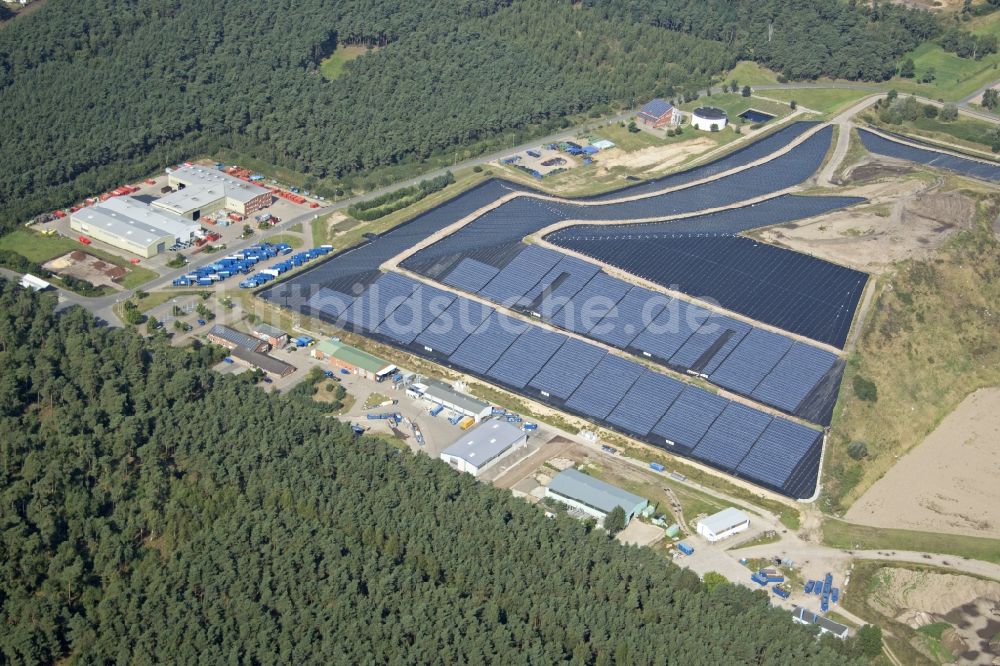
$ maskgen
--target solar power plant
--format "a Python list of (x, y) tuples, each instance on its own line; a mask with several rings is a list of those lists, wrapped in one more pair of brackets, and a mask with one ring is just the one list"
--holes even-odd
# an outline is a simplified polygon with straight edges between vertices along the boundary
[(610, 239), (620, 238), (624, 233), (627, 237), (642, 238), (648, 235), (656, 236), (666, 233), (687, 233), (734, 234), (762, 227), (777, 225), (820, 215), (838, 209), (866, 201), (859, 197), (807, 196), (786, 194), (742, 207), (666, 221), (608, 225), (579, 224), (550, 233), (545, 238), (551, 242), (582, 237), (605, 236)]
[(660, 420), (676, 399), (682, 394), (686, 385), (665, 375), (647, 370), (635, 382), (607, 418), (609, 423), (623, 430), (633, 432), (641, 437), (646, 437), (650, 431)]
[(320, 288), (318, 292), (314, 294), (303, 304), (302, 309), (305, 314), (318, 317), (332, 322), (339, 318), (350, 306), (354, 301), (356, 297), (326, 288)]
[(445, 284), (474, 294), (479, 291), (499, 273), (499, 269), (471, 258), (465, 257), (441, 280)]
[(793, 344), (789, 338), (761, 329), (754, 329), (748, 334), (710, 377), (712, 382), (741, 394), (750, 395), (757, 386), (786, 354)]
[(560, 260), (561, 254), (532, 245), (528, 245), (484, 287), (479, 291), (480, 295), (500, 304), (512, 305), (541, 280)]
[(749, 325), (721, 314), (713, 313), (670, 359), (668, 364), (683, 369), (689, 369), (703, 375), (703, 369), (712, 359), (721, 354), (723, 356), (738, 343), (752, 329)]
[(638, 184), (619, 190), (592, 197), (592, 200), (603, 200), (648, 193), (679, 186), (716, 175), (737, 167), (741, 167), (763, 158), (785, 146), (806, 131), (814, 127), (816, 122), (797, 121), (785, 126), (772, 134), (705, 165)]
[(487, 376), (515, 389), (523, 389), (567, 340), (567, 336), (534, 326), (532, 326), (514, 341), (489, 370)]
[(750, 396), (760, 401), (777, 407), (789, 413), (796, 413), (803, 401), (833, 367), (837, 359), (835, 355), (827, 351), (797, 341), (752, 392)]
[(380, 277), (341, 314), (341, 320), (356, 329), (363, 329), (369, 331), (373, 331), (398, 307), (410, 297), (419, 284), (414, 281), (395, 273), (386, 273)]
[(680, 299), (671, 299), (649, 325), (646, 329), (633, 339), (631, 347), (636, 349), (643, 355), (667, 363), (710, 317), (711, 311)]
[(608, 353), (583, 380), (566, 402), (566, 407), (583, 414), (599, 419), (605, 419), (608, 415), (625, 396), (634, 383), (646, 372), (641, 365)]
[(446, 356), (452, 354), (471, 333), (478, 329), (494, 310), (478, 302), (462, 298), (457, 298), (448, 307), (415, 338), (414, 342), (430, 352), (435, 352)]
[(558, 242), (563, 246), (617, 267), (655, 283), (700, 298), (710, 298), (725, 308), (794, 333), (825, 343), (842, 348), (867, 279), (864, 273), (792, 251), (734, 236), (702, 237), (677, 235), (637, 240), (581, 239)]
[(528, 326), (523, 322), (494, 311), (475, 331), (468, 336), (450, 357), (451, 362), (481, 375), (486, 373), (507, 349)]
[(545, 395), (564, 400), (570, 396), (607, 353), (605, 350), (575, 338), (569, 338), (533, 378), (528, 384)]
[(625, 295), (630, 289), (630, 284), (603, 273), (597, 273), (567, 302), (550, 317), (551, 323), (567, 330), (585, 334), (599, 322)]
[(676, 450), (681, 453), (689, 453), (698, 443), (715, 420), (730, 402), (724, 398), (695, 387), (688, 386), (673, 402), (662, 418), (654, 427), (651, 432), (670, 443), (668, 450)]
[(820, 432), (780, 418), (775, 418), (769, 424), (749, 452), (736, 469), (737, 474), (762, 485), (774, 488), (787, 488), (795, 497), (808, 497), (815, 486), (815, 473), (808, 464), (817, 465), (823, 438)]
[(546, 250), (557, 257), (559, 261), (543, 278), (520, 299), (518, 307), (522, 309), (528, 309), (539, 314), (543, 317), (547, 317), (554, 313), (573, 297), (600, 269), (595, 264), (570, 256), (566, 256), (557, 252)]
[(859, 128), (858, 132), (863, 144), (867, 150), (873, 153), (944, 169), (987, 181), (1000, 182), (1000, 165), (992, 164), (972, 159), (964, 158), (930, 149), (919, 148), (894, 141)]
[(742, 461), (772, 419), (769, 415), (738, 403), (729, 403), (720, 415), (712, 424), (693, 452), (694, 457), (712, 464), (718, 468), (731, 471)]
[(421, 283), (410, 297), (396, 308), (375, 328), (374, 332), (385, 336), (405, 345), (410, 343), (426, 328), (442, 314), (455, 299), (454, 294)]
[(670, 297), (639, 287), (632, 287), (618, 303), (588, 332), (588, 336), (625, 350), (633, 341), (668, 305), (671, 301)]

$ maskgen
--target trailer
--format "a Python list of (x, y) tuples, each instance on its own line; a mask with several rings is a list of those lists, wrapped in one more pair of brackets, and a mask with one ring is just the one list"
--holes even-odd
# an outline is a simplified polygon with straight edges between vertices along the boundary
[(832, 588), (831, 593), (831, 599), (834, 604), (838, 604), (839, 600), (839, 588)]
[(655, 471), (660, 472), (665, 472), (665, 466), (659, 463), (653, 462), (649, 464), (649, 467)]
[(772, 589), (773, 593), (783, 599), (788, 599), (790, 596), (790, 591), (776, 585)]
[(524, 423), (522, 427), (524, 431), (535, 431), (538, 429), (538, 425), (534, 423)]
[(452, 426), (456, 425), (462, 420), (463, 416), (460, 414), (454, 414), (454, 415), (448, 418), (449, 422)]
[(505, 415), (506, 413), (506, 409), (499, 407), (492, 407), (492, 412), (491, 410), (492, 415)]
[(467, 416), (460, 422), (459, 427), (463, 430), (467, 430), (475, 424), (475, 420), (472, 416)]
[(768, 580), (758, 572), (751, 573), (751, 580), (761, 586), (765, 586), (768, 584)]
[(443, 405), (436, 405), (429, 410), (429, 416), (435, 417), (442, 412), (444, 408)]
[(185, 276), (175, 278), (171, 284), (175, 287), (186, 287), (191, 285), (191, 280)]
[(823, 595), (829, 595), (831, 591), (832, 587), (832, 582), (833, 578), (831, 573), (827, 573), (823, 585)]
[(812, 594), (816, 581), (812, 580), (808, 580), (805, 584), (804, 589), (804, 594)]
[(677, 547), (679, 551), (688, 556), (692, 555), (694, 552), (694, 548), (685, 543), (682, 542), (677, 544)]

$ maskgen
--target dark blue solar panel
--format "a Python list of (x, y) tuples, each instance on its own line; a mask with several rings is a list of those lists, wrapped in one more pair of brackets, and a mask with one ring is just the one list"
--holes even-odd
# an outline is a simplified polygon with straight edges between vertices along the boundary
[(441, 280), (443, 283), (471, 293), (475, 293), (482, 289), (485, 285), (499, 273), (499, 269), (489, 265), (467, 257), (461, 260), (450, 273)]
[(820, 446), (822, 433), (778, 417), (771, 422), (747, 455), (737, 468), (737, 473), (758, 482), (780, 489), (785, 486), (796, 467), (804, 458)]
[(483, 322), (494, 310), (478, 302), (463, 298), (457, 298), (450, 306), (421, 333), (416, 337), (415, 342), (432, 351), (445, 355), (451, 355), (465, 339), (480, 326)]
[(550, 318), (553, 324), (562, 328), (583, 334), (587, 332), (603, 318), (607, 313), (630, 289), (630, 284), (603, 273), (598, 273), (567, 303)]
[(668, 296), (639, 287), (634, 287), (588, 332), (589, 336), (620, 348), (624, 349), (649, 325), (671, 300)]
[(730, 402), (725, 399), (698, 388), (688, 386), (674, 402), (668, 411), (652, 430), (653, 434), (662, 437), (683, 453), (694, 448), (714, 421)]
[(633, 384), (646, 370), (640, 365), (608, 353), (585, 379), (566, 402), (566, 406), (577, 411), (603, 420), (624, 397)]
[(603, 349), (574, 338), (569, 338), (527, 385), (545, 394), (560, 399), (567, 399), (608, 352)]
[(566, 256), (553, 268), (531, 289), (524, 295), (518, 305), (525, 308), (529, 308), (546, 318), (561, 308), (600, 270), (595, 264), (572, 257)]
[(680, 348), (670, 359), (670, 364), (676, 367), (687, 369), (693, 369), (700, 372), (704, 363), (718, 355), (716, 350), (726, 346), (726, 342), (734, 337), (741, 339), (750, 327), (725, 316), (713, 313), (704, 323)]
[(631, 346), (645, 355), (666, 363), (702, 325), (710, 316), (710, 312), (704, 308), (680, 299), (672, 299), (648, 327), (632, 341)]
[(322, 287), (318, 292), (309, 298), (305, 304), (305, 312), (310, 315), (322, 317), (329, 321), (336, 320), (354, 301), (356, 297)]
[(757, 386), (751, 395), (761, 401), (792, 413), (832, 368), (837, 359), (835, 354), (804, 343), (796, 342), (787, 353), (761, 382)]
[(386, 273), (381, 276), (367, 288), (365, 292), (344, 312), (342, 317), (345, 322), (368, 331), (374, 331), (387, 316), (409, 298), (420, 283), (396, 273)]
[(686, 385), (665, 375), (647, 370), (637, 380), (607, 418), (608, 422), (625, 430), (633, 432), (641, 436), (646, 436), (682, 392)]
[(496, 312), (493, 312), (457, 349), (448, 359), (451, 363), (476, 373), (485, 374), (522, 332), (528, 329), (528, 325), (521, 321)]
[(456, 298), (453, 294), (429, 285), (421, 284), (412, 295), (389, 314), (374, 331), (379, 334), (384, 335), (405, 345), (410, 343), (432, 322), (439, 317)]
[(866, 149), (874, 153), (924, 164), (935, 167), (946, 169), (985, 180), (996, 182), (1000, 182), (1000, 165), (983, 162), (977, 160), (958, 157), (929, 149), (923, 149), (902, 144), (879, 136), (865, 130), (859, 129), (858, 133)]
[(712, 382), (744, 395), (750, 395), (754, 389), (790, 349), (792, 342), (789, 338), (775, 333), (754, 328), (711, 377)]
[(482, 296), (502, 305), (513, 305), (518, 299), (539, 282), (542, 277), (558, 263), (562, 254), (532, 245), (527, 245), (505, 268), (478, 293)]
[(569, 339), (567, 336), (534, 326), (532, 326), (514, 342), (490, 369), (486, 375), (512, 387), (523, 388), (548, 361), (561, 345)]
[(706, 323), (706, 327), (716, 326), (725, 331), (729, 332), (724, 343), (715, 350), (705, 364), (697, 368), (698, 374), (707, 375), (712, 374), (745, 337), (753, 327), (745, 323), (724, 315), (713, 313), (712, 317)]
[(738, 403), (730, 403), (712, 425), (693, 451), (693, 456), (724, 470), (732, 470), (742, 461), (758, 438), (773, 418), (754, 409)]

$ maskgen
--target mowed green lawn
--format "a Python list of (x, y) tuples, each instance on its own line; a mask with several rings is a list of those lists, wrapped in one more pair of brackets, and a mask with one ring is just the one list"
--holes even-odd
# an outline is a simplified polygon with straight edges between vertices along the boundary
[(801, 106), (826, 114), (831, 114), (843, 110), (856, 101), (871, 94), (871, 91), (849, 89), (827, 88), (816, 88), (814, 89), (789, 89), (761, 91), (761, 95), (786, 102), (796, 101)]
[(758, 85), (777, 84), (777, 73), (763, 67), (752, 61), (740, 61), (730, 72), (726, 74), (723, 80), (727, 82), (736, 81), (740, 86), (747, 85), (753, 86)]
[(75, 250), (81, 250), (121, 267), (129, 271), (119, 284), (128, 289), (137, 287), (157, 277), (158, 273), (145, 267), (134, 265), (124, 259), (92, 247), (85, 246), (77, 241), (63, 236), (44, 236), (22, 228), (0, 237), (0, 249), (16, 252), (34, 263), (42, 264), (54, 258)]
[(720, 108), (726, 112), (731, 123), (739, 121), (738, 115), (751, 108), (762, 112), (771, 114), (778, 118), (788, 115), (791, 111), (789, 106), (754, 97), (744, 97), (740, 94), (728, 93), (721, 93), (710, 96), (704, 96), (691, 102), (680, 105), (681, 109), (687, 111), (704, 106)]
[(338, 46), (332, 54), (321, 62), (320, 69), (322, 76), (328, 80), (332, 80), (338, 77), (343, 73), (345, 64), (359, 57), (367, 52), (367, 47), (361, 46)]

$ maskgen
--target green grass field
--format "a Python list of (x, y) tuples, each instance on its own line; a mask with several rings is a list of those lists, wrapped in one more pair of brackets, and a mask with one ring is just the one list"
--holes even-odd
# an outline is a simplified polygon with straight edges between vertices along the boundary
[(623, 127), (618, 124), (613, 124), (585, 134), (593, 137), (612, 141), (619, 148), (624, 151), (629, 152), (653, 146), (664, 145), (674, 138), (663, 140), (650, 132), (642, 131), (633, 133), (628, 131), (627, 126)]
[(303, 239), (297, 234), (282, 233), (267, 237), (266, 241), (273, 244), (284, 243), (290, 245), (293, 249), (297, 249), (303, 246)]
[(680, 105), (681, 110), (690, 111), (698, 107), (707, 106), (720, 108), (728, 114), (731, 123), (740, 122), (738, 115), (751, 108), (774, 115), (778, 119), (790, 114), (791, 110), (788, 105), (776, 103), (755, 97), (744, 97), (739, 94), (719, 92), (710, 96), (703, 96), (696, 100)]
[(734, 68), (723, 77), (723, 81), (728, 82), (737, 81), (740, 86), (749, 85), (752, 87), (756, 85), (768, 85), (777, 83), (777, 73), (767, 69), (751, 61), (740, 61)]
[(346, 64), (351, 61), (359, 57), (367, 52), (367, 48), (363, 46), (338, 46), (332, 54), (321, 62), (320, 69), (322, 76), (328, 80), (332, 80), (343, 74)]
[(75, 240), (62, 236), (45, 236), (23, 229), (18, 229), (0, 238), (0, 249), (14, 251), (35, 263), (42, 264), (54, 258), (75, 250), (81, 250), (118, 266), (125, 268), (128, 272), (119, 284), (128, 289), (135, 288), (157, 277), (158, 273), (150, 269), (132, 264), (122, 258), (92, 247), (85, 246)]
[(900, 529), (880, 528), (856, 525), (833, 519), (825, 519), (822, 528), (823, 544), (846, 550), (889, 550), (921, 552), (956, 556), (996, 563), (1000, 563), (1000, 540), (995, 539)]
[(789, 89), (760, 91), (762, 96), (772, 98), (786, 102), (796, 101), (800, 105), (825, 114), (833, 114), (846, 108), (856, 101), (871, 94), (871, 91), (831, 88), (816, 88), (814, 89)]

